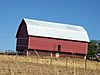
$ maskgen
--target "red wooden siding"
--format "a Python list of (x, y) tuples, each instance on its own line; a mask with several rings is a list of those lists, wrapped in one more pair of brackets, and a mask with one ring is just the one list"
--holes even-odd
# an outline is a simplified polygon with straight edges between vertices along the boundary
[(45, 50), (54, 51), (58, 51), (58, 45), (61, 45), (61, 52), (70, 52), (83, 54), (87, 54), (87, 51), (88, 43), (84, 42), (71, 41), (65, 40), (51, 39), (47, 38), (33, 37), (29, 37), (28, 48), (29, 49), (34, 49)]

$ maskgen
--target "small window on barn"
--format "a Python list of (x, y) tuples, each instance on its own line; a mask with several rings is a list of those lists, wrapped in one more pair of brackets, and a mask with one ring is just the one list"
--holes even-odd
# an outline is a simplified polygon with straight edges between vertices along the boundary
[(62, 51), (61, 50), (61, 45), (58, 45), (58, 52)]

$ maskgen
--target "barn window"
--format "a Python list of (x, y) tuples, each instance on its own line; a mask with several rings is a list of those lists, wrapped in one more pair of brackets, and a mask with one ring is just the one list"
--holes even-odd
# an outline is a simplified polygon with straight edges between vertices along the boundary
[(58, 45), (58, 52), (62, 51), (61, 50), (61, 45)]

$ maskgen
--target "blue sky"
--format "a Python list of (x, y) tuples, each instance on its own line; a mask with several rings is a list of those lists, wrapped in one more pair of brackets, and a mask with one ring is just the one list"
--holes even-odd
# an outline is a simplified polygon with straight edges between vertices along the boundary
[(15, 50), (16, 48), (16, 40), (15, 36), (19, 25), (23, 17), (24, 18), (29, 18), (41, 20), (56, 22), (65, 23), (80, 25), (82, 25), (88, 32), (90, 39), (95, 39), (100, 40), (100, 31), (99, 33), (100, 27), (100, 0), (0, 0), (0, 50), (8, 50), (6, 49)]

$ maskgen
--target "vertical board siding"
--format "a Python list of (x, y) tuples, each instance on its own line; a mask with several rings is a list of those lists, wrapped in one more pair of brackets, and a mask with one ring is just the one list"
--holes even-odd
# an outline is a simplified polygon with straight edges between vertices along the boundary
[(26, 25), (24, 21), (20, 24), (20, 25), (18, 29), (17, 36), (16, 35), (17, 39), (16, 48), (18, 50), (24, 50), (28, 48), (28, 34)]
[(34, 49), (45, 50), (54, 51), (58, 51), (58, 45), (61, 45), (61, 52), (71, 52), (76, 53), (87, 54), (87, 47), (88, 43), (83, 42), (71, 41), (67, 40), (69, 41), (65, 40), (51, 39), (47, 38), (33, 37), (29, 37), (29, 49)]

